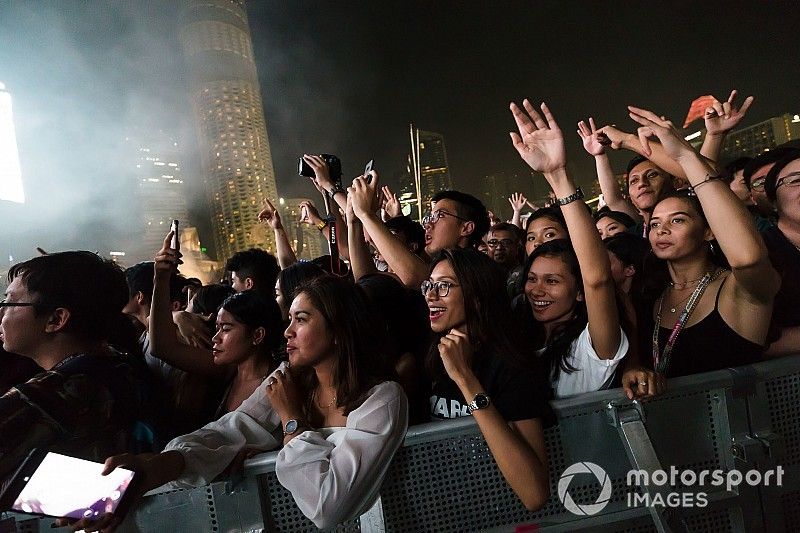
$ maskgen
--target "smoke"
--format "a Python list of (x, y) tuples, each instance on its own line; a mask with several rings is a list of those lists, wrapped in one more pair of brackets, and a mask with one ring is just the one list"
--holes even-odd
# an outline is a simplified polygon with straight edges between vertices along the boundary
[(177, 36), (176, 2), (171, 1), (127, 2), (119, 0), (89, 3), (78, 0), (65, 0), (57, 2), (13, 2), (4, 6), (0, 15), (0, 77), (11, 94), (27, 204), (19, 207), (0, 203), (3, 226), (0, 238), (0, 254), (19, 260), (35, 255), (37, 245), (49, 251), (73, 248), (96, 250), (104, 254), (128, 245), (136, 236), (139, 207), (134, 200), (136, 181), (134, 155), (125, 137), (134, 135), (145, 138), (161, 130), (181, 140), (189, 149), (183, 154), (186, 182), (196, 177), (193, 130), (183, 77), (183, 68)]

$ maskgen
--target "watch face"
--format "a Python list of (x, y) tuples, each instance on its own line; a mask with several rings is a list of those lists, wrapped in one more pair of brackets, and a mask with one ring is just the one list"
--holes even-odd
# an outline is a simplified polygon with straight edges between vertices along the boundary
[(474, 398), (474, 402), (478, 409), (482, 409), (487, 408), (490, 404), (490, 400), (487, 394), (479, 393)]
[(298, 425), (298, 421), (294, 419), (287, 421), (284, 431), (287, 434), (291, 434), (297, 431)]

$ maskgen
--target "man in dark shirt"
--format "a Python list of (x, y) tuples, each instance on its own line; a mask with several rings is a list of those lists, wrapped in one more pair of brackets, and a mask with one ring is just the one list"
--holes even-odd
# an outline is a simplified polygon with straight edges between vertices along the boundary
[(140, 391), (138, 380), (127, 358), (110, 349), (107, 344), (127, 299), (127, 288), (122, 269), (90, 252), (74, 251), (41, 256), (13, 266), (8, 273), (9, 284), (0, 309), (0, 336), (4, 350), (29, 358), (44, 370), (28, 381), (14, 386), (0, 397), (0, 479), (9, 475), (33, 448), (45, 447), (68, 455), (99, 461), (110, 455), (126, 451), (139, 413)]
[(780, 274), (782, 279), (781, 287), (775, 299), (772, 324), (779, 332), (779, 338), (769, 346), (766, 355), (773, 357), (800, 354), (800, 149), (792, 148), (784, 151), (784, 156), (773, 164), (766, 176), (764, 187), (768, 198), (776, 208), (778, 217), (777, 226), (770, 227), (762, 233), (773, 265)]

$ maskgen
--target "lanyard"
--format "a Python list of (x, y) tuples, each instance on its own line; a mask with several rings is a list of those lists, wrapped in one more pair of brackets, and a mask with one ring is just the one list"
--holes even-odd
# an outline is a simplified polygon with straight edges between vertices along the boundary
[(653, 359), (653, 366), (654, 370), (665, 375), (669, 365), (671, 353), (679, 335), (685, 326), (708, 285), (717, 278), (724, 270), (719, 270), (713, 273), (707, 272), (699, 282), (678, 318), (667, 341), (662, 355), (658, 347), (659, 333), (662, 316), (662, 310), (665, 294), (662, 294), (659, 300), (656, 321), (654, 326), (652, 343)]

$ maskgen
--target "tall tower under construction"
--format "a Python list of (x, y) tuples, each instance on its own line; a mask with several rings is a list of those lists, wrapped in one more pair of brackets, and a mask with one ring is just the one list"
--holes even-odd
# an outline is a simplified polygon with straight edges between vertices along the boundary
[(274, 250), (272, 232), (256, 221), (263, 197), (277, 198), (276, 184), (250, 33), (244, 0), (187, 0), (183, 14), (180, 35), (189, 78), (188, 83), (202, 160), (202, 175), (211, 215), (217, 259), (223, 260), (237, 251), (253, 247)]

